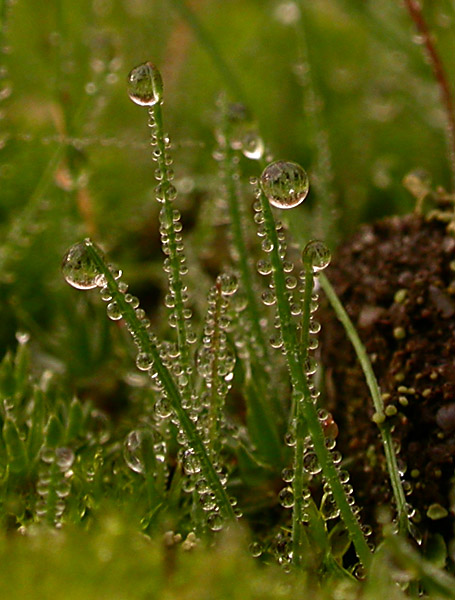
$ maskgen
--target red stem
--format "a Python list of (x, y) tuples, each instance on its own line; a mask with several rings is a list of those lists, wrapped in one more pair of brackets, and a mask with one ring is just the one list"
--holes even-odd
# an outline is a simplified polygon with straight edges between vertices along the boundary
[(452, 185), (455, 192), (455, 105), (454, 100), (441, 59), (435, 46), (433, 37), (424, 18), (421, 5), (417, 0), (404, 0), (405, 5), (424, 43), (425, 50), (429, 60), (435, 78), (439, 86), (441, 99), (445, 109), (447, 118), (447, 137), (449, 162), (452, 173)]

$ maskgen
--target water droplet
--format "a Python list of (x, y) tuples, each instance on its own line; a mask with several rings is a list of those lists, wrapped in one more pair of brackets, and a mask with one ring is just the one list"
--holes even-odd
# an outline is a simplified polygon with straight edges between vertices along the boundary
[(56, 458), (56, 462), (60, 469), (64, 472), (68, 471), (71, 467), (73, 463), (75, 458), (74, 453), (70, 448), (66, 447), (58, 447), (55, 452)]
[(55, 451), (51, 448), (43, 447), (40, 452), (40, 457), (42, 461), (48, 464), (54, 463), (55, 459)]
[(153, 363), (153, 358), (151, 354), (146, 352), (139, 352), (136, 358), (136, 365), (138, 369), (143, 371), (147, 371), (152, 367)]
[(258, 160), (263, 156), (264, 152), (264, 143), (262, 139), (256, 130), (252, 129), (245, 131), (241, 138), (240, 142), (241, 146), (240, 149), (246, 158), (254, 160)]
[(309, 473), (313, 475), (320, 473), (322, 469), (316, 454), (313, 452), (309, 452), (304, 455), (303, 461), (303, 466), (305, 470)]
[(62, 272), (65, 279), (70, 285), (78, 289), (86, 290), (97, 287), (97, 278), (100, 274), (89, 254), (88, 245), (89, 242), (85, 241), (73, 245), (65, 254), (62, 263)]
[(130, 70), (128, 77), (128, 93), (131, 100), (141, 106), (152, 106), (162, 100), (163, 88), (162, 78), (158, 69), (150, 62), (146, 62)]
[(223, 527), (223, 520), (222, 516), (218, 513), (217, 512), (213, 512), (208, 515), (207, 521), (209, 528), (213, 531), (220, 531)]
[(308, 176), (302, 167), (296, 163), (283, 161), (277, 161), (268, 165), (264, 170), (261, 176), (261, 186), (264, 193), (267, 198), (272, 205), (278, 208), (287, 209), (297, 206), (304, 201), (308, 193), (309, 187)]
[(267, 306), (269, 306), (274, 305), (276, 301), (276, 297), (275, 293), (271, 290), (265, 290), (261, 295), (262, 302)]
[(292, 488), (288, 486), (282, 489), (279, 494), (279, 499), (282, 506), (286, 508), (292, 508), (294, 505), (294, 494)]
[(150, 432), (143, 430), (134, 430), (130, 432), (125, 440), (123, 452), (124, 458), (126, 463), (130, 469), (137, 473), (144, 473), (146, 469), (146, 465), (148, 461), (149, 456), (151, 456), (153, 451), (153, 437)]
[(288, 483), (292, 482), (294, 478), (294, 469), (292, 468), (284, 468), (282, 471), (282, 480)]
[(333, 497), (332, 493), (326, 493), (323, 497), (321, 504), (320, 511), (322, 515), (325, 520), (333, 519), (339, 516), (340, 511)]
[(258, 542), (252, 542), (249, 546), (248, 548), (252, 556), (256, 558), (259, 557), (263, 553), (263, 549), (262, 545)]
[(322, 270), (326, 268), (329, 264), (331, 259), (331, 255), (330, 251), (324, 243), (324, 242), (316, 240), (311, 240), (305, 247), (303, 251), (303, 262), (308, 261), (312, 268), (313, 272), (317, 272)]
[(110, 302), (107, 306), (107, 313), (108, 317), (112, 320), (119, 320), (122, 318), (122, 314), (117, 302), (113, 301), (115, 302)]
[(238, 287), (238, 279), (234, 274), (222, 273), (217, 278), (217, 284), (221, 285), (220, 286), (222, 296), (229, 296), (233, 294), (237, 291)]

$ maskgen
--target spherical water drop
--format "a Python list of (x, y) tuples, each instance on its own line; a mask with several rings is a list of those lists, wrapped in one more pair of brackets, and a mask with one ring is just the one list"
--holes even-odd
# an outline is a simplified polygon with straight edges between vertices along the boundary
[(284, 468), (282, 471), (282, 480), (288, 483), (292, 482), (294, 479), (294, 469), (292, 468)]
[(330, 251), (322, 241), (314, 240), (308, 243), (305, 247), (303, 251), (303, 262), (308, 261), (312, 268), (313, 272), (317, 272), (322, 270), (326, 268), (329, 264), (331, 259), (331, 255)]
[(151, 106), (161, 101), (163, 92), (163, 84), (159, 70), (150, 62), (146, 62), (132, 69), (128, 76), (128, 93), (131, 100), (141, 106)]
[(308, 452), (303, 459), (303, 466), (305, 470), (309, 473), (313, 475), (320, 473), (322, 469), (316, 454), (313, 452)]
[(71, 467), (73, 463), (75, 458), (74, 453), (70, 448), (66, 447), (58, 447), (55, 452), (56, 458), (56, 462), (60, 469), (64, 472), (68, 471)]
[(279, 497), (281, 505), (286, 508), (292, 508), (294, 505), (294, 495), (293, 491), (291, 487), (286, 487), (281, 490), (279, 494)]
[(207, 519), (207, 523), (209, 527), (212, 531), (220, 531), (223, 527), (223, 520), (222, 516), (218, 513), (217, 512), (213, 512), (209, 514)]
[(153, 363), (153, 359), (152, 355), (146, 352), (139, 352), (136, 358), (136, 364), (137, 368), (143, 371), (148, 371), (151, 367)]
[(112, 320), (119, 320), (122, 318), (122, 314), (120, 309), (117, 303), (114, 301), (115, 302), (110, 302), (107, 306), (107, 313), (108, 317)]
[(261, 176), (261, 186), (264, 193), (267, 198), (272, 205), (278, 208), (287, 209), (297, 206), (304, 201), (308, 193), (309, 187), (308, 176), (302, 167), (296, 163), (283, 161), (275, 161), (267, 166), (264, 170)]
[(65, 253), (62, 263), (62, 272), (65, 279), (70, 285), (78, 289), (86, 290), (97, 287), (97, 279), (100, 274), (89, 253), (88, 246), (91, 242), (84, 241), (74, 245)]
[(257, 558), (258, 557), (263, 553), (263, 549), (262, 545), (258, 542), (253, 542), (248, 546), (249, 551), (253, 557)]
[(233, 294), (237, 291), (238, 287), (238, 281), (237, 277), (233, 274), (227, 273), (222, 273), (217, 278), (217, 283), (220, 287), (221, 293), (224, 296), (229, 296)]

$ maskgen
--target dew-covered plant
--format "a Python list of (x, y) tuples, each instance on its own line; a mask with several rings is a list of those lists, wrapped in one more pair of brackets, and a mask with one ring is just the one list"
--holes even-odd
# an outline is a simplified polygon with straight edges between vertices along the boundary
[[(435, 398), (438, 408), (434, 421), (427, 402), (421, 401), (432, 434), (431, 473), (447, 473), (454, 423), (449, 370), (443, 370), (450, 344), (439, 365), (420, 365), (430, 317), (422, 306), (427, 298), (444, 321), (455, 315), (449, 274), (453, 269), (453, 200), (448, 183), (453, 175), (453, 98), (450, 84), (429, 26), (430, 9), (410, 0), (400, 12), (385, 1), (352, 6), (342, 0), (274, 2), (266, 19), (295, 34), (295, 49), (288, 58), (293, 85), (289, 100), (273, 48), (267, 49), (269, 81), (262, 83), (267, 99), (285, 108), (275, 115), (260, 93), (255, 99), (223, 51), (224, 19), (213, 34), (208, 20), (181, 0), (161, 0), (143, 38), (140, 3), (83, 3), (75, 18), (86, 25), (84, 11), (104, 27), (81, 49), (77, 76), (71, 40), (77, 39), (65, 1), (56, 13), (56, 31), (47, 40), (53, 66), (41, 109), (27, 115), (16, 89), (26, 98), (28, 84), (14, 80), (15, 58), (3, 51), (0, 99), (13, 121), (1, 123), (3, 214), (14, 213), (14, 201), (24, 196), (20, 214), (10, 218), (0, 249), (0, 283), (5, 303), (0, 335), (8, 348), (0, 362), (0, 494), (1, 550), (7, 572), (24, 560), (24, 596), (34, 598), (25, 581), (37, 579), (34, 563), (53, 598), (72, 580), (75, 594), (96, 597), (104, 564), (116, 571), (109, 588), (132, 598), (152, 595), (295, 598), (304, 593), (324, 597), (453, 597), (453, 534), (441, 526), (452, 521), (454, 484), (427, 486), (421, 466), (412, 469), (412, 445), (403, 432), (412, 417), (412, 398)], [(407, 80), (418, 109), (430, 107), (429, 130), (445, 125), (449, 167), (443, 167), (444, 142), (435, 143), (423, 165), (448, 187), (434, 190), (429, 177), (419, 170), (401, 178), (414, 151), (405, 134), (406, 116), (392, 137), (403, 101), (398, 81), (404, 77), (409, 15), (428, 57), (445, 111), (441, 117), (431, 81)], [(417, 199), (414, 215), (396, 226), (407, 254), (400, 262), (397, 235), (378, 245), (378, 262), (390, 278), (381, 283), (368, 235), (377, 241), (377, 231), (362, 234), (337, 253), (336, 242), (357, 222), (377, 214), (387, 195), (391, 213), (409, 200), (406, 189)], [(374, 38), (370, 61), (379, 54), (389, 78), (360, 73), (357, 58), (345, 70), (322, 52), (336, 22), (364, 46), (367, 33)], [(8, 1), (0, 3), (1, 39), (23, 44), (22, 13)], [(437, 258), (433, 272), (416, 251), (418, 282), (396, 273), (400, 264), (413, 273), (408, 240), (433, 235), (428, 253)], [(392, 141), (389, 152), (376, 156), (361, 119), (361, 105)], [(212, 62), (219, 79), (213, 86), (205, 63), (186, 46), (192, 34)], [(126, 38), (106, 25), (134, 23), (133, 51), (120, 50)], [(156, 36), (149, 60), (130, 70), (152, 33)], [(455, 17), (450, 5), (434, 11), (441, 24)], [(185, 51), (195, 60), (198, 86), (185, 87), (193, 75)], [(362, 83), (360, 104), (353, 106), (352, 81)], [(27, 143), (36, 156), (19, 174)], [(443, 375), (446, 381), (433, 389), (419, 384)], [(167, 27), (170, 5), (181, 20)], [(19, 597), (4, 579), (4, 597)], [(400, 281), (401, 289), (387, 290), (388, 281)], [(373, 125), (370, 139), (384, 139)], [(337, 254), (349, 257), (350, 265), (341, 265)], [(248, 1), (241, 10), (260, 11)], [(429, 294), (418, 286), (429, 278)], [(137, 578), (136, 590), (123, 584)], [(393, 362), (384, 366), (380, 351)], [(333, 20), (331, 9), (345, 17)]]

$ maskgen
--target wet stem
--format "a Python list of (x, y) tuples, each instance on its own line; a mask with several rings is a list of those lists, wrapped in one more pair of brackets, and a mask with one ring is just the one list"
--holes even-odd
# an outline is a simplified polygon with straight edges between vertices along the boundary
[(187, 338), (184, 314), (184, 305), (182, 297), (183, 284), (180, 272), (180, 258), (177, 251), (177, 245), (175, 228), (173, 218), (173, 209), (171, 200), (169, 198), (169, 191), (171, 184), (167, 176), (166, 153), (167, 151), (164, 139), (164, 135), (162, 111), (160, 102), (156, 102), (149, 110), (150, 121), (155, 123), (156, 129), (156, 144), (159, 151), (157, 162), (158, 168), (162, 174), (162, 180), (164, 199), (163, 204), (163, 208), (167, 229), (169, 252), (169, 258), (171, 271), (170, 276), (170, 288), (172, 289), (175, 299), (175, 305), (177, 337), (178, 348), (180, 352), (180, 359), (182, 367), (187, 370), (189, 363), (189, 346)]
[(153, 367), (160, 381), (181, 426), (188, 440), (188, 444), (193, 450), (200, 463), (202, 473), (214, 493), (222, 516), (229, 521), (236, 521), (235, 515), (226, 492), (210, 459), (195, 426), (183, 408), (181, 395), (175, 382), (167, 367), (163, 364), (157, 347), (149, 335), (146, 328), (140, 321), (131, 305), (126, 302), (124, 295), (119, 291), (117, 283), (109, 269), (106, 265), (92, 242), (86, 240), (87, 251), (97, 270), (105, 277), (109, 291), (114, 302), (116, 302), (140, 351), (151, 355), (153, 360)]
[(331, 284), (325, 275), (321, 273), (319, 276), (321, 285), (338, 318), (344, 327), (347, 335), (353, 345), (366, 379), (373, 402), (377, 417), (376, 421), (382, 438), (387, 467), (396, 504), (398, 513), (399, 524), (401, 532), (412, 529), (406, 510), (406, 500), (400, 477), (389, 424), (387, 423), (384, 411), (384, 405), (376, 378), (370, 360), (354, 326)]
[[(272, 266), (272, 273), (276, 296), (277, 307), (288, 368), (290, 374), (294, 395), (303, 398), (296, 403), (297, 420), (302, 422), (310, 434), (318, 460), (321, 466), (323, 475), (330, 488), (343, 520), (354, 546), (359, 559), (366, 568), (370, 564), (372, 554), (363, 534), (357, 518), (348, 502), (345, 492), (329, 450), (325, 447), (325, 437), (314, 405), (311, 397), (306, 374), (304, 373), (302, 355), (297, 340), (297, 331), (292, 319), (286, 289), (284, 272), (278, 249), (279, 243), (272, 211), (266, 196), (261, 192), (260, 199), (267, 236), (272, 244), (270, 259)], [(301, 525), (295, 522), (298, 546), (297, 553), (293, 560), (297, 565), (301, 555), (300, 547), (301, 541)], [(311, 268), (306, 264), (306, 269)]]

